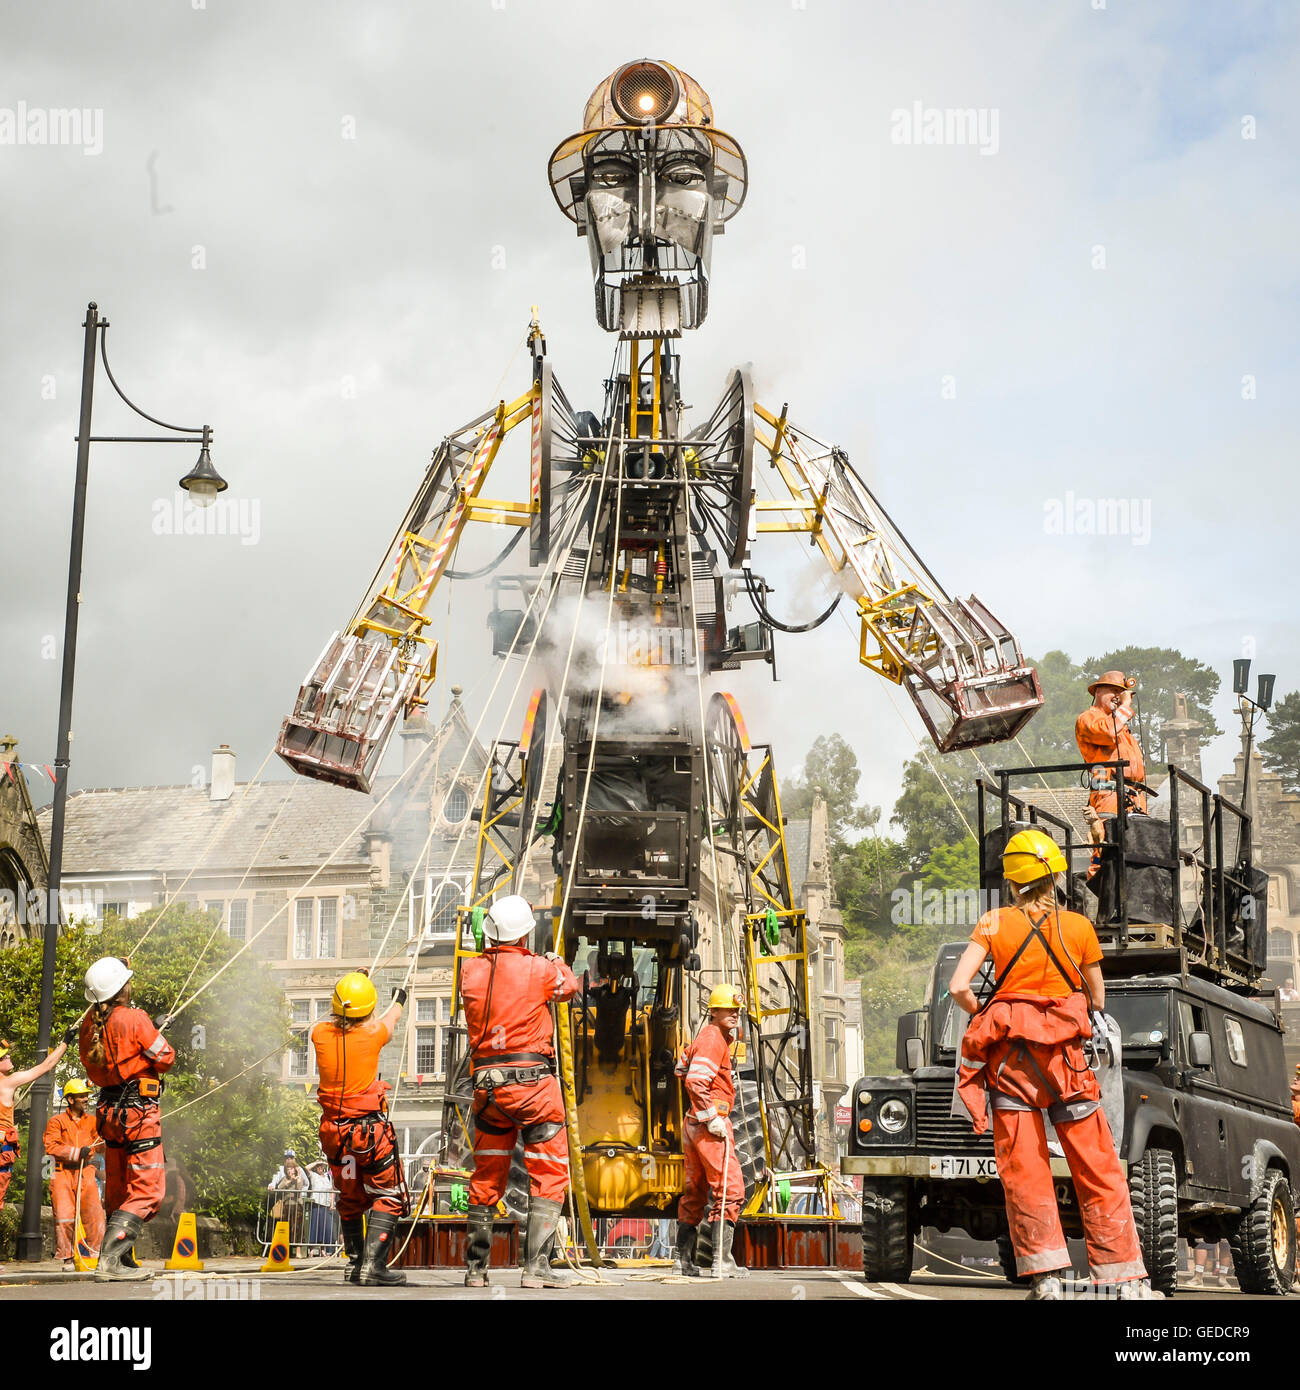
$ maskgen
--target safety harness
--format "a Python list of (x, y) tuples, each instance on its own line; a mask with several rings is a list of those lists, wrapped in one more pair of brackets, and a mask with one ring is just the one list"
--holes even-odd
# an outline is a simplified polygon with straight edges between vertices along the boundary
[[(994, 1109), (1017, 1110), (1031, 1110), (1035, 1107), (999, 1090), (997, 1085), (1008, 1062), (1015, 1058), (1018, 1062), (1027, 1063), (1054, 1100), (1047, 1113), (1054, 1123), (1066, 1120), (1082, 1118), (1096, 1109), (1099, 1101), (1066, 1101), (1041, 1068), (1024, 1039), (1010, 1039), (1012, 1047), (999, 1064), (996, 1073), (988, 1083), (990, 1102)], [(1005, 967), (995, 980), (992, 991), (979, 1010), (982, 1014), (997, 996), (1012, 970), (1032, 941), (1037, 940), (1044, 950), (1048, 959), (1072, 993), (1086, 993), (1090, 1006), (1092, 1001), (1080, 968), (1077, 984), (1066, 971), (1041, 926), (1047, 919), (1046, 913), (1037, 921), (1022, 907), (1030, 928)], [(1072, 1067), (1067, 1056), (1062, 1058), (1064, 1065), (1074, 1073), (1095, 1070), (1095, 1066), (1086, 1064), (1080, 1068)], [(1056, 916), (1057, 930), (1065, 946), (1057, 909)]]
[[(162, 1144), (162, 1135), (145, 1138), (130, 1138), (132, 1129), (139, 1131), (151, 1109), (157, 1109), (163, 1088), (162, 1078), (138, 1077), (116, 1085), (100, 1088), (96, 1113), (96, 1127), (107, 1148), (126, 1149), (129, 1154), (145, 1152)], [(127, 1138), (121, 1141), (104, 1138), (103, 1132), (105, 1121), (111, 1117)], [(139, 1117), (132, 1120), (127, 1118), (134, 1114)]]

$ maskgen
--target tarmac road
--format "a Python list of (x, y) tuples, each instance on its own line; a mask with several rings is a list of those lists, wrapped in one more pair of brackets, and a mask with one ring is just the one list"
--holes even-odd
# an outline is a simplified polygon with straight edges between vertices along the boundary
[[(652, 1300), (839, 1301), (849, 1304), (896, 1302), (911, 1304), (950, 1301), (1023, 1301), (1026, 1290), (1009, 1285), (1001, 1277), (915, 1274), (909, 1284), (866, 1282), (859, 1276), (827, 1269), (754, 1273), (745, 1279), (720, 1281), (677, 1278), (655, 1269), (627, 1267), (601, 1271), (599, 1283), (593, 1275), (569, 1291), (521, 1290), (516, 1270), (493, 1271), (493, 1284), (486, 1290), (466, 1290), (459, 1270), (411, 1270), (406, 1287), (364, 1290), (343, 1283), (339, 1266), (263, 1275), (253, 1263), (231, 1260), (209, 1261), (204, 1273), (167, 1274), (160, 1269), (154, 1279), (118, 1284), (100, 1284), (84, 1277), (51, 1273), (35, 1276), (36, 1282), (21, 1282), (22, 1268), (10, 1265), (0, 1286), (0, 1303), (33, 1300), (45, 1303), (64, 1301), (149, 1303), (171, 1301), (372, 1301), (599, 1300), (634, 1301)], [(1180, 1290), (1178, 1305), (1219, 1301), (1231, 1304), (1286, 1301), (1225, 1290)]]

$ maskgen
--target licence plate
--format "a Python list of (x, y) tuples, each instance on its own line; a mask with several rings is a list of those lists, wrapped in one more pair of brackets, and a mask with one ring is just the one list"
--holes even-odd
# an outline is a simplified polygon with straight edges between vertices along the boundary
[(998, 1177), (995, 1157), (959, 1155), (932, 1156), (929, 1161), (930, 1177), (945, 1179), (991, 1179)]

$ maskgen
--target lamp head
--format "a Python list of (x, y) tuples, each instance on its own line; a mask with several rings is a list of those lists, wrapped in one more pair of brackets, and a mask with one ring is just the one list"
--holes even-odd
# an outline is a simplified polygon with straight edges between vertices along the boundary
[(192, 500), (200, 507), (209, 506), (219, 493), (227, 489), (228, 484), (215, 469), (211, 462), (209, 445), (210, 430), (204, 429), (204, 439), (199, 457), (191, 471), (179, 481), (179, 486), (189, 493)]

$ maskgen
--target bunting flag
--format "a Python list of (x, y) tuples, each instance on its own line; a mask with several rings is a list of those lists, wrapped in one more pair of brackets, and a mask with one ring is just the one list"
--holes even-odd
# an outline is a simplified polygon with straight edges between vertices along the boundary
[(14, 770), (39, 773), (43, 772), (53, 784), (57, 785), (58, 775), (49, 764), (42, 764), (26, 763), (19, 761), (0, 761), (5, 774), (10, 782), (15, 782)]

